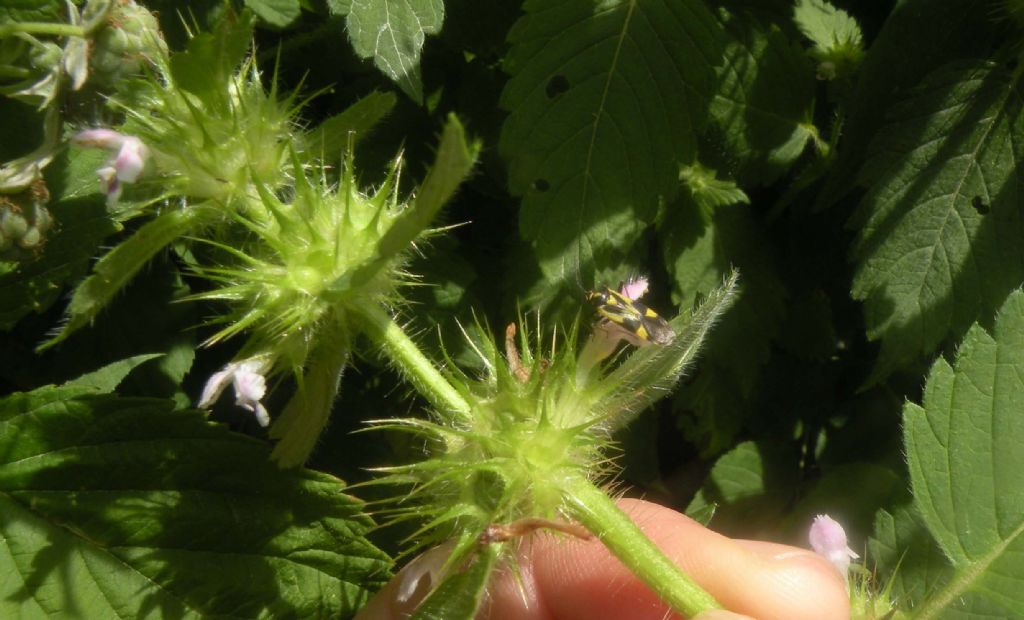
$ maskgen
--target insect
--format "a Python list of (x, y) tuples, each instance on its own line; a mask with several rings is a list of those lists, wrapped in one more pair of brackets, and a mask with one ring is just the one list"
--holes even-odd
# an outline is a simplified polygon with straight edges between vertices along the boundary
[(603, 289), (587, 292), (587, 300), (594, 304), (599, 315), (604, 319), (622, 328), (634, 336), (641, 342), (663, 345), (671, 342), (675, 338), (675, 333), (665, 320), (653, 310), (608, 287), (601, 288)]

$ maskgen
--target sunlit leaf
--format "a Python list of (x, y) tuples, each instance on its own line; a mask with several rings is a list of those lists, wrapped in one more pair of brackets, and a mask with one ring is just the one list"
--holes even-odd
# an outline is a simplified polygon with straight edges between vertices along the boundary
[(0, 617), (328, 617), (352, 614), (387, 574), (388, 559), (362, 537), (370, 525), (359, 502), (344, 494), (342, 482), (330, 476), (305, 470), (283, 472), (272, 463), (266, 445), (207, 422), (198, 411), (173, 411), (167, 401), (96, 395), (90, 387), (48, 387), (0, 400), (0, 574)]
[(882, 342), (881, 355), (872, 379), (879, 379), (933, 351), (944, 339), (960, 337), (974, 319), (989, 320), (1006, 295), (1024, 279), (1024, 225), (1018, 204), (1023, 180), (1017, 163), (1024, 155), (1020, 144), (1024, 129), (1019, 81), (1000, 66), (986, 63), (949, 66), (931, 75), (922, 86), (891, 111), (891, 123), (874, 145), (872, 157), (862, 172), (862, 182), (871, 188), (855, 221), (860, 233), (853, 253), (858, 265), (852, 288), (853, 297), (864, 301), (868, 337)]
[(953, 366), (940, 358), (934, 365), (928, 379), (922, 405), (907, 403), (904, 410), (905, 440), (915, 504), (930, 532), (954, 568), (954, 575), (922, 607), (936, 614), (970, 591), (1002, 607), (1011, 617), (1024, 615), (1024, 591), (1020, 586), (1020, 576), (1024, 574), (1024, 451), (1019, 450), (1024, 438), (1024, 338), (1024, 292), (1015, 291), (1002, 306), (991, 333), (974, 324), (959, 347)]
[(586, 0), (553, 3), (537, 0), (524, 3), (525, 15), (513, 26), (505, 68), (511, 75), (500, 104), (511, 113), (503, 127), (499, 148), (507, 163), (510, 192), (521, 197), (520, 231), (533, 246), (544, 275), (551, 282), (592, 284), (594, 270), (617, 267), (642, 230), (653, 220), (660, 199), (669, 199), (678, 192), (678, 162), (694, 159), (697, 128), (703, 123), (714, 69), (721, 51), (720, 27), (701, 1), (594, 2)]

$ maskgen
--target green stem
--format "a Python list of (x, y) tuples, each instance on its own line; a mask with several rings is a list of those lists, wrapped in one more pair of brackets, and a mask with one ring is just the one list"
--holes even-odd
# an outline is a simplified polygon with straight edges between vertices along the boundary
[(468, 415), (471, 407), (462, 396), (451, 385), (388, 313), (377, 305), (357, 309), (369, 336), (376, 342), (382, 345), (391, 361), (408, 377), (418, 391), (435, 407), (442, 411)]
[(85, 37), (87, 34), (85, 29), (81, 26), (58, 23), (34, 22), (25, 22), (21, 23), (10, 23), (0, 25), (0, 37), (5, 37), (17, 33), (26, 33), (36, 35), (44, 35), (67, 36)]
[(674, 564), (615, 503), (607, 494), (583, 477), (573, 477), (566, 481), (565, 491), (570, 500), (571, 516), (597, 536), (620, 561), (677, 612), (688, 618), (706, 610), (721, 608), (720, 604)]

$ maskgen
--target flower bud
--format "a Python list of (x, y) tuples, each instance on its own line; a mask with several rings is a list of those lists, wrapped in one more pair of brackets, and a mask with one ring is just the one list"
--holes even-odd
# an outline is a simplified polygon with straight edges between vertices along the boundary
[(840, 524), (826, 515), (818, 515), (809, 529), (809, 541), (812, 548), (816, 553), (828, 559), (845, 578), (848, 573), (850, 560), (860, 558), (857, 554), (848, 547), (845, 531)]
[(168, 55), (167, 47), (160, 31), (158, 22), (152, 13), (130, 0), (125, 0), (115, 4), (107, 19), (107, 24), (99, 30), (92, 42), (90, 61), (93, 81), (101, 87), (113, 85), (133, 75), (140, 73), (145, 63)]

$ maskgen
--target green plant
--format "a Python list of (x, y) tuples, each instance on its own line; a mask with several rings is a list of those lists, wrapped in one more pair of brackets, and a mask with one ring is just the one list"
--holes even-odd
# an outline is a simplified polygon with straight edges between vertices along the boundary
[(819, 518), (811, 543), (848, 575), (853, 617), (1020, 616), (1024, 607), (1016, 582), (1024, 521), (1020, 457), (1024, 250), (1018, 190), (1022, 135), (1019, 7), (1015, 3), (906, 0), (893, 6), (853, 1), (561, 0), (495, 4), (485, 12), (466, 0), (229, 0), (220, 3), (32, 0), (0, 8), (0, 381), (0, 564), (0, 616), (350, 617), (407, 557), (430, 547), (444, 550), (442, 577), (416, 617), (473, 618), (493, 571), (511, 562), (519, 539), (545, 527), (566, 536), (596, 537), (673, 609), (686, 615), (717, 606), (651, 543), (612, 501), (619, 489), (651, 489), (727, 535), (769, 538), (805, 546), (811, 519)]

